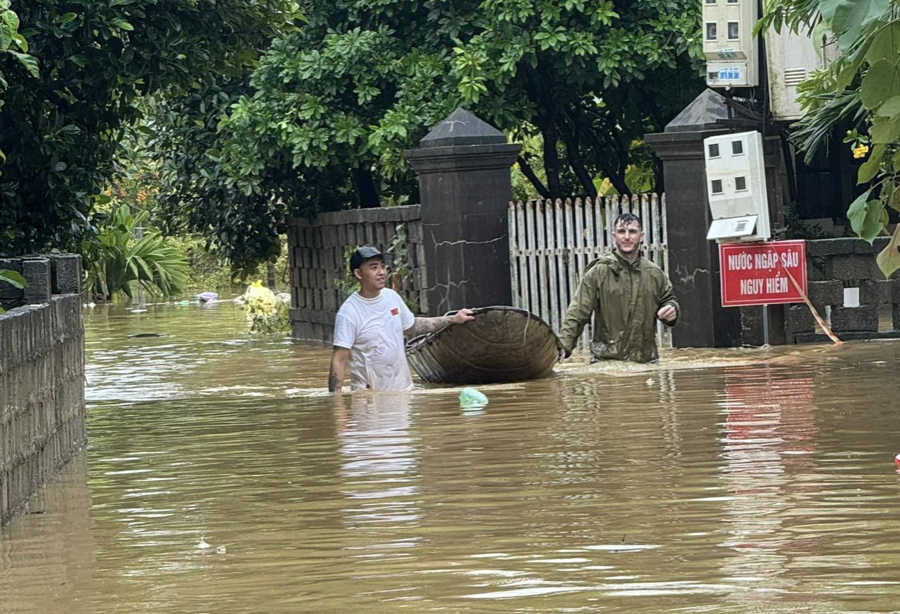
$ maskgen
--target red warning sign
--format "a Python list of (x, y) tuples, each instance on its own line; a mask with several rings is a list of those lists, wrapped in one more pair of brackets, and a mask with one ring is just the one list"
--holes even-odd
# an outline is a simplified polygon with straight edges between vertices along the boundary
[(807, 275), (805, 241), (795, 240), (758, 243), (719, 244), (722, 303), (723, 307), (732, 307), (803, 302), (803, 298), (788, 276), (788, 272), (803, 292), (807, 293)]

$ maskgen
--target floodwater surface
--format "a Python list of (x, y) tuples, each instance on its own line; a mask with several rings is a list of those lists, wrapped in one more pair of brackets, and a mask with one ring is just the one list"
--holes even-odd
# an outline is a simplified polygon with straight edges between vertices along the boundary
[[(484, 410), (461, 411), (456, 388), (421, 388), (411, 393), (330, 396), (323, 390), (330, 355), (327, 348), (247, 335), (242, 312), (229, 302), (206, 307), (159, 305), (137, 314), (118, 307), (86, 310), (89, 447), (0, 535), (0, 611), (21, 614), (236, 613), (543, 613), (582, 612), (658, 613), (900, 612), (900, 477), (892, 459), (900, 450), (899, 342), (876, 342), (768, 350), (672, 351), (656, 366), (595, 366), (567, 361), (551, 380), (481, 388), (491, 400)], [(166, 338), (128, 338), (135, 333), (166, 333)]]

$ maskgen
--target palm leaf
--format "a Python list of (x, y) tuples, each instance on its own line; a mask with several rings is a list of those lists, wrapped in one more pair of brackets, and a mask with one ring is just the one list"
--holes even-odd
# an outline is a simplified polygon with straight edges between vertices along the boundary
[(861, 102), (858, 90), (846, 90), (840, 93), (830, 92), (808, 96), (820, 105), (811, 110), (799, 121), (793, 126), (797, 129), (793, 137), (799, 148), (805, 152), (804, 160), (809, 164), (821, 148), (827, 146), (835, 128), (847, 120), (854, 124), (861, 124), (866, 116), (866, 111)]
[(169, 297), (181, 291), (187, 283), (190, 271), (187, 261), (177, 248), (173, 247), (156, 230), (150, 230), (140, 239), (134, 240), (134, 230), (148, 219), (147, 211), (139, 211), (133, 215), (127, 206), (120, 206), (110, 214), (100, 233), (98, 241), (83, 251), (88, 273), (87, 286), (95, 292), (102, 287), (105, 298), (110, 299), (116, 294), (123, 293), (132, 298), (132, 284), (137, 283), (151, 294)]

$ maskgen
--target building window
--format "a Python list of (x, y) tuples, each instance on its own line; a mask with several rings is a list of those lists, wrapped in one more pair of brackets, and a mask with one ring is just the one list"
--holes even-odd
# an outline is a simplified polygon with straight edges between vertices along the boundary
[(738, 4), (739, 2), (739, 0), (727, 0), (727, 4)]
[(710, 183), (712, 183), (712, 194), (722, 194), (723, 190), (722, 181), (720, 180), (714, 180)]
[(717, 40), (717, 24), (713, 22), (706, 24), (706, 40), (713, 41)]
[(713, 143), (708, 146), (709, 154), (709, 158), (718, 158), (720, 155), (719, 148), (718, 144)]
[(732, 141), (732, 155), (743, 155), (743, 144), (741, 140)]
[[(705, 0), (705, 4), (710, 5), (715, 5), (717, 2), (717, 0)], [(730, 3), (731, 0), (729, 0)]]
[(736, 40), (740, 38), (740, 28), (738, 22), (728, 22), (728, 40)]
[(735, 187), (736, 191), (746, 191), (747, 188), (746, 183), (746, 178), (743, 176), (738, 176), (735, 180)]

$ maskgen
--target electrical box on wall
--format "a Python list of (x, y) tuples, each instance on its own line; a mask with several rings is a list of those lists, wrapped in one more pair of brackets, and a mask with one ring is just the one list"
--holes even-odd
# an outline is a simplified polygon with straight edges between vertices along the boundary
[(759, 18), (757, 7), (757, 0), (703, 0), (703, 48), (707, 63), (707, 83), (709, 87), (717, 88), (734, 87), (754, 87), (759, 85), (758, 64), (758, 43), (753, 34), (753, 28)]
[(743, 241), (764, 241), (770, 239), (771, 233), (766, 186), (762, 135), (754, 131), (710, 137), (704, 140), (708, 200), (713, 220), (707, 235), (707, 240), (715, 240), (720, 243)]
[(768, 78), (772, 115), (776, 120), (791, 121), (800, 119), (803, 114), (797, 99), (797, 86), (814, 71), (826, 67), (836, 58), (837, 46), (831, 34), (811, 32), (805, 28), (796, 33), (785, 27), (781, 32), (767, 31), (765, 35), (767, 55)]

